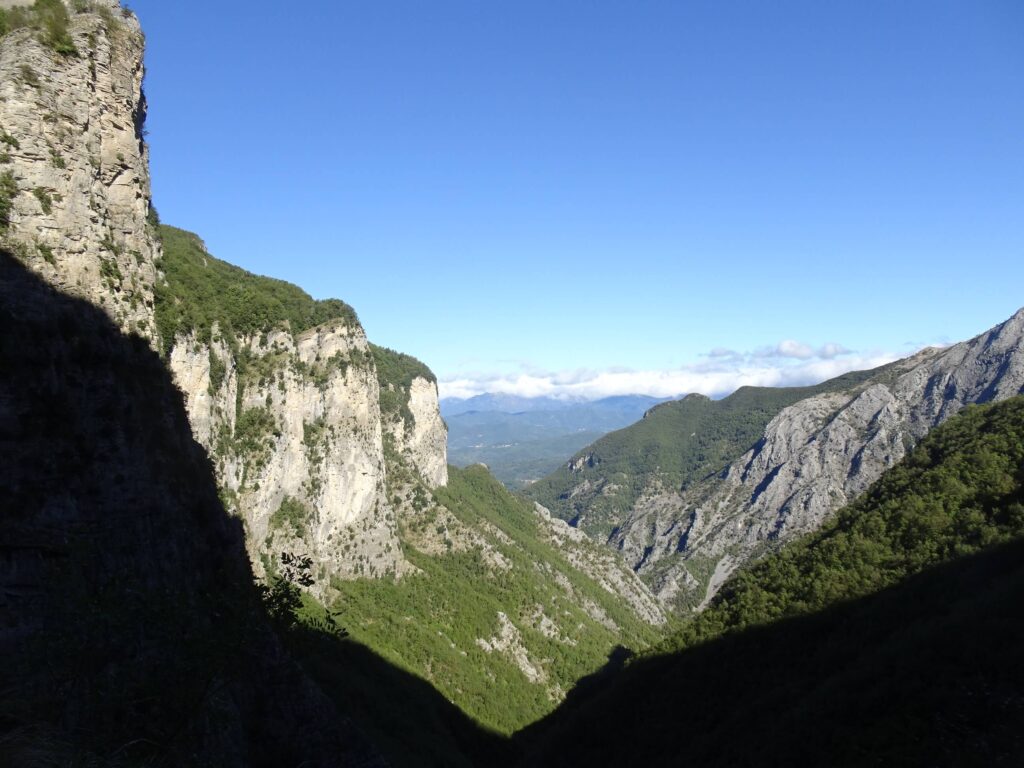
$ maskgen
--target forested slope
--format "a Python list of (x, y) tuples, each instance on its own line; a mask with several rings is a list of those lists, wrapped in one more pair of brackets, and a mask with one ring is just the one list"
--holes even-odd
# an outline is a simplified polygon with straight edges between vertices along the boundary
[(710, 607), (656, 650), (617, 674), (585, 680), (550, 720), (520, 736), (535, 761), (550, 764), (636, 764), (673, 754), (693, 765), (1017, 765), (1024, 754), (1024, 665), (1020, 664), (1024, 622), (1024, 397), (968, 409), (929, 435), (903, 463), (886, 473), (862, 499), (845, 509), (822, 530), (792, 544), (733, 578)]

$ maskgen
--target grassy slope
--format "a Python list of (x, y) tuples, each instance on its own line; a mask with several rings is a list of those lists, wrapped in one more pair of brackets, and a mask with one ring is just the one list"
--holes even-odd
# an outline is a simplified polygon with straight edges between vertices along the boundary
[[(513, 565), (508, 571), (488, 566), (478, 549), (430, 556), (408, 547), (407, 556), (422, 572), (396, 581), (363, 580), (336, 583), (343, 596), (334, 608), (352, 638), (397, 667), (430, 682), (480, 724), (506, 735), (551, 711), (556, 705), (547, 692), (556, 685), (567, 690), (576, 680), (601, 666), (614, 646), (622, 642), (635, 648), (650, 644), (660, 633), (639, 621), (610, 594), (576, 569), (540, 534), (539, 520), (529, 504), (513, 496), (480, 466), (463, 470), (451, 468), (449, 487), (437, 491), (437, 499), (464, 525), (482, 534)], [(485, 652), (475, 641), (496, 636), (500, 610), (518, 626), (531, 659), (545, 668), (549, 680), (533, 685), (505, 655)], [(623, 630), (618, 635), (595, 621), (558, 584), (544, 564), (565, 575), (577, 593), (597, 603)], [(531, 626), (528, 617), (540, 603), (575, 645), (553, 640)], [(491, 525), (511, 539), (511, 544), (486, 531)], [(426, 514), (413, 525), (432, 526), (435, 522)]]
[[(815, 386), (783, 388), (744, 387), (718, 402), (699, 395), (655, 406), (642, 420), (627, 428), (611, 433), (578, 453), (577, 457), (592, 456), (593, 464), (575, 473), (564, 467), (529, 488), (527, 494), (567, 521), (583, 515), (582, 527), (599, 536), (606, 536), (625, 518), (640, 495), (655, 479), (670, 489), (685, 487), (720, 470), (756, 443), (770, 420), (786, 407), (812, 395), (850, 389), (881, 373), (883, 369), (850, 373)], [(570, 490), (588, 480), (594, 483), (606, 482), (619, 487), (606, 493), (583, 493), (569, 499)]]
[(1001, 765), (1016, 765), (1024, 753), (1024, 667), (1020, 663), (1024, 618), (1024, 397), (995, 405), (969, 408), (929, 435), (902, 464), (886, 473), (860, 501), (841, 512), (827, 528), (787, 547), (734, 578), (711, 607), (658, 650), (610, 680), (589, 680), (557, 715), (520, 739), (536, 753), (530, 763), (584, 764), (587, 759), (641, 761), (680, 753), (698, 765)]
[(210, 256), (196, 234), (162, 224), (160, 228), (164, 254), (159, 266), (165, 276), (165, 282), (156, 286), (155, 297), (156, 322), (166, 349), (172, 347), (175, 335), (195, 331), (201, 340), (209, 340), (213, 324), (217, 323), (229, 342), (235, 334), (246, 335), (287, 327), (295, 334), (338, 317), (352, 324), (359, 323), (354, 310), (342, 301), (335, 299), (316, 301), (296, 286), (280, 280), (256, 275)]

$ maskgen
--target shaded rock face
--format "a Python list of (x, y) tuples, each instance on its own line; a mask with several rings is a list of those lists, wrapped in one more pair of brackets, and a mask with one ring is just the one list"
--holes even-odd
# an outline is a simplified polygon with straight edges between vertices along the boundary
[(122, 14), (116, 2), (106, 2), (114, 10), (112, 23), (95, 13), (72, 14), (69, 31), (79, 56), (61, 56), (42, 44), (32, 30), (15, 30), (4, 37), (0, 49), (0, 155), (5, 155), (0, 174), (9, 170), (18, 189), (13, 199), (9, 237), (16, 243), (19, 256), (52, 284), (102, 307), (119, 327), (154, 339), (152, 286), (156, 278), (155, 258), (160, 254), (147, 223), (150, 206), (148, 152), (141, 132), (147, 106), (141, 88), (144, 71), (142, 64), (143, 37), (135, 16)]
[(267, 623), (252, 585), (241, 522), (223, 512), (206, 453), (193, 440), (179, 392), (145, 338), (125, 336), (98, 307), (55, 290), (9, 254), (0, 252), (0, 440), (5, 460), (0, 465), (0, 647), (0, 764), (13, 765), (102, 763), (123, 764), (251, 766), (381, 764), (375, 753), (284, 654)]
[(1005, 399), (1024, 392), (1024, 309), (1003, 324), (971, 340), (945, 349), (926, 349), (851, 390), (808, 397), (781, 411), (768, 425), (760, 442), (717, 475), (680, 492), (653, 488), (635, 506), (628, 520), (612, 535), (610, 543), (620, 549), (663, 601), (685, 607), (704, 604), (733, 570), (770, 547), (819, 527), (829, 514), (853, 500), (906, 454), (907, 448), (934, 428), (969, 404)]
[[(259, 576), (282, 551), (311, 555), (316, 564), (317, 591), (322, 595), (331, 577), (401, 575), (406, 567), (400, 553), (395, 512), (387, 502), (379, 390), (365, 335), (358, 323), (334, 322), (296, 336), (284, 331), (233, 340), (246, 351), (256, 375), (240, 376), (232, 351), (223, 337), (201, 344), (193, 337), (175, 338), (167, 362), (183, 392), (196, 439), (210, 452), (228, 509), (244, 519), (250, 556)], [(148, 153), (144, 140), (143, 37), (136, 18), (112, 0), (104, 0), (111, 13), (71, 13), (70, 34), (80, 56), (61, 56), (43, 45), (31, 30), (15, 30), (0, 45), (0, 175), (8, 171), (15, 186), (9, 227), (0, 236), (23, 263), (52, 285), (101, 307), (120, 328), (158, 344), (153, 287), (165, 278), (158, 270), (161, 248), (151, 217)], [(409, 397), (415, 424), (392, 428), (400, 452), (433, 488), (446, 480), (445, 432), (433, 383), (416, 380)], [(247, 439), (237, 440), (240, 425)]]

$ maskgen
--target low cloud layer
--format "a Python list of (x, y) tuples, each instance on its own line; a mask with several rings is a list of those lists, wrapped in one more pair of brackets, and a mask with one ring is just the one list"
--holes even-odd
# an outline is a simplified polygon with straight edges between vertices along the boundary
[(618, 368), (597, 371), (586, 370), (552, 373), (530, 370), (511, 375), (472, 375), (444, 378), (439, 383), (441, 397), (467, 398), (487, 392), (532, 397), (538, 396), (591, 399), (624, 394), (644, 394), (659, 397), (671, 397), (696, 392), (713, 397), (725, 396), (742, 386), (795, 386), (817, 383), (853, 370), (865, 370), (891, 362), (905, 355), (881, 352), (863, 353), (853, 352), (838, 344), (827, 344), (816, 348), (790, 339), (773, 346), (744, 353), (721, 348), (712, 350), (695, 363), (670, 370), (634, 370)]

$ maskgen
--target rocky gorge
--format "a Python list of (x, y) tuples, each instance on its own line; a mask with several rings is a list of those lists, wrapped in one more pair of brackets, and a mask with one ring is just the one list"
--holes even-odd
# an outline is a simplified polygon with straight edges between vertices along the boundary
[[(205, 766), (560, 765), (579, 752), (590, 762), (672, 761), (699, 739), (680, 741), (680, 719), (704, 740), (709, 764), (761, 722), (756, 748), (771, 751), (772, 712), (801, 724), (803, 698), (790, 696), (793, 678), (842, 709), (848, 685), (873, 697), (879, 673), (919, 660), (904, 681), (912, 707), (893, 699), (896, 754), (907, 756), (897, 729), (924, 722), (933, 692), (957, 730), (927, 721), (918, 734), (945, 749), (944, 732), (972, 734), (955, 754), (1010, 755), (1023, 702), (1013, 675), (971, 664), (1012, 657), (1019, 647), (1020, 548), (986, 552), (988, 544), (1011, 545), (1024, 525), (1021, 398), (1024, 388), (1024, 311), (972, 340), (802, 388), (743, 388), (718, 401), (696, 394), (651, 408), (640, 422), (602, 438), (522, 494), (509, 492), (483, 465), (449, 468), (436, 377), (419, 359), (371, 343), (353, 307), (220, 261), (197, 234), (161, 223), (153, 204), (145, 128), (144, 39), (137, 17), (114, 0), (0, 0), (0, 516), (0, 765)], [(892, 731), (875, 729), (870, 699), (847, 735), (878, 734), (883, 756)], [(989, 627), (995, 654), (959, 640), (979, 620)], [(800, 643), (817, 637), (838, 677), (824, 675)], [(958, 717), (980, 703), (1000, 739), (988, 744), (986, 728)], [(851, 667), (851, 658), (872, 642), (888, 658)], [(911, 603), (920, 622), (908, 644), (900, 619)], [(985, 601), (972, 598), (990, 573), (1003, 580)], [(871, 639), (837, 642), (853, 624)], [(943, 618), (945, 594), (954, 595), (957, 614)], [(962, 649), (955, 664), (942, 664), (946, 648)], [(780, 754), (803, 754), (799, 737)]]

